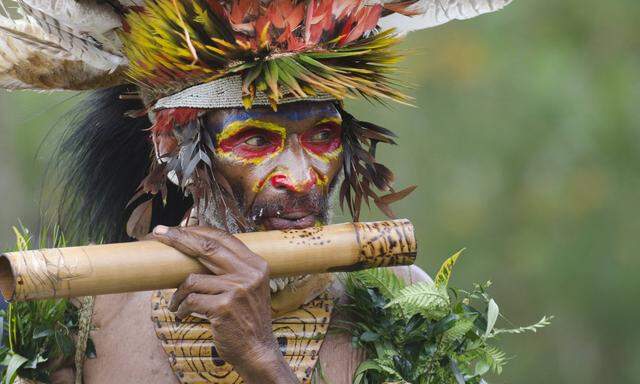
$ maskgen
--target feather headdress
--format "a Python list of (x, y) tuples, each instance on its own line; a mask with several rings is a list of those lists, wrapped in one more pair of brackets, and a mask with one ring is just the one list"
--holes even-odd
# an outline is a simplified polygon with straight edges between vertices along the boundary
[[(513, 0), (18, 0), (12, 3), (16, 9), (6, 9), (0, 1), (0, 86), (8, 89), (81, 90), (123, 86), (116, 89), (138, 89), (144, 103), (140, 110), (152, 117), (151, 138), (161, 161), (151, 163), (149, 175), (141, 183), (131, 202), (138, 203), (127, 226), (130, 235), (144, 234), (151, 220), (151, 207), (166, 203), (167, 177), (186, 190), (200, 208), (199, 201), (212, 202), (223, 216), (229, 208), (224, 199), (233, 195), (211, 163), (214, 143), (201, 121), (207, 109), (269, 105), (275, 110), (279, 104), (298, 101), (334, 101), (359, 96), (378, 101), (393, 100), (405, 103), (411, 100), (398, 89), (399, 82), (393, 77), (400, 55), (393, 49), (401, 35), (411, 31), (435, 26), (456, 19), (464, 19), (500, 9)], [(357, 221), (361, 205), (371, 200), (386, 214), (392, 216), (389, 204), (407, 195), (413, 188), (397, 191), (392, 188), (393, 173), (375, 159), (377, 143), (394, 144), (392, 132), (374, 124), (359, 121), (342, 109), (342, 103), (336, 104), (343, 118), (344, 178), (339, 188), (340, 198)]]
[(265, 92), (273, 103), (283, 97), (284, 90), (298, 97), (327, 93), (339, 99), (360, 94), (375, 99), (407, 100), (390, 76), (399, 57), (391, 48), (398, 41), (397, 34), (438, 25), (454, 19), (469, 18), (505, 7), (511, 0), (197, 0), (192, 1), (172, 0), (5, 0), (0, 13), (0, 88), (51, 90), (59, 89), (82, 90), (126, 83), (138, 84), (155, 99), (225, 76), (238, 75), (242, 76), (242, 94), (245, 105), (250, 105), (256, 91)]

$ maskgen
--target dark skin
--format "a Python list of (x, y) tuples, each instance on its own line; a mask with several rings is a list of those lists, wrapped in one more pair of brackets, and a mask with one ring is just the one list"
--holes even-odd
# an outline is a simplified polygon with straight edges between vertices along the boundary
[[(227, 180), (238, 197), (240, 208), (259, 228), (264, 230), (308, 227), (321, 224), (326, 216), (326, 200), (332, 184), (339, 172), (342, 161), (340, 116), (332, 103), (307, 103), (283, 106), (278, 113), (265, 109), (246, 111), (239, 109), (216, 110), (210, 113), (207, 128), (215, 132), (217, 150), (214, 156), (214, 165)], [(169, 308), (181, 319), (195, 312), (206, 317), (211, 323), (214, 341), (221, 358), (234, 366), (246, 383), (298, 383), (297, 379), (279, 351), (271, 327), (271, 313), (268, 264), (261, 257), (253, 253), (241, 242), (227, 232), (209, 227), (171, 228), (160, 226), (153, 231), (154, 238), (198, 260), (211, 271), (210, 275), (191, 274), (175, 292)]]
[[(274, 145), (276, 138), (268, 132), (262, 137), (251, 135), (224, 143), (225, 152), (216, 153), (212, 159), (218, 172), (217, 179), (226, 178), (238, 202), (238, 210), (254, 221), (256, 230), (300, 227), (321, 224), (326, 216), (327, 204), (323, 205), (342, 165), (341, 146), (335, 143), (336, 135), (326, 131), (335, 131), (335, 120), (324, 127), (327, 121), (339, 116), (331, 103), (308, 103), (299, 105), (281, 106), (278, 114), (266, 109), (252, 110), (250, 117), (241, 109), (220, 110), (210, 113), (208, 127), (215, 136), (225, 131), (225, 116), (232, 116), (228, 121), (253, 118), (283, 126), (285, 135), (283, 145)], [(176, 292), (171, 307), (181, 318), (193, 312), (205, 315), (212, 325), (213, 336), (221, 356), (235, 367), (246, 383), (297, 383), (296, 378), (276, 347), (271, 326), (271, 298), (268, 287), (269, 275), (263, 260), (227, 233), (211, 228), (160, 228), (153, 237), (200, 260), (213, 274), (189, 276)], [(167, 356), (149, 319), (152, 312), (149, 304), (154, 291), (96, 296), (92, 336), (99, 358), (87, 360), (84, 365), (84, 382), (95, 384), (130, 383), (151, 384), (179, 384), (167, 360)], [(365, 358), (363, 351), (353, 348), (349, 334), (328, 332), (317, 360), (329, 383), (350, 383), (358, 366)], [(417, 267), (395, 268), (394, 272), (408, 282), (425, 281), (429, 278)], [(53, 383), (73, 383), (75, 373), (70, 367), (56, 372)], [(348, 300), (341, 285), (337, 283), (328, 288), (343, 304)], [(311, 284), (322, 283), (320, 278), (312, 278)], [(267, 124), (271, 131), (283, 131)], [(234, 135), (222, 135), (220, 139), (228, 139)], [(335, 319), (341, 320), (338, 310)]]

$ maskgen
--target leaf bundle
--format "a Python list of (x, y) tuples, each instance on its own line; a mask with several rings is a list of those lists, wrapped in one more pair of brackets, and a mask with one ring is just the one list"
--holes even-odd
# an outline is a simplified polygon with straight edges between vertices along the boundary
[(406, 383), (421, 384), (481, 384), (488, 373), (500, 374), (508, 359), (503, 351), (491, 343), (493, 337), (501, 333), (520, 333), (525, 331), (534, 331), (549, 324), (547, 317), (535, 325), (511, 330), (494, 329), (494, 324), (499, 315), (498, 305), (487, 294), (486, 289), (489, 284), (477, 285), (469, 292), (447, 287), (454, 266), (461, 252), (457, 252), (445, 262), (436, 276), (434, 282), (423, 282), (407, 285), (388, 269), (369, 270), (352, 273), (346, 278), (347, 292), (352, 302), (342, 307), (350, 316), (350, 320), (342, 323), (344, 329), (351, 333), (354, 346), (362, 348), (366, 351), (368, 359), (359, 366), (354, 376), (354, 384)]

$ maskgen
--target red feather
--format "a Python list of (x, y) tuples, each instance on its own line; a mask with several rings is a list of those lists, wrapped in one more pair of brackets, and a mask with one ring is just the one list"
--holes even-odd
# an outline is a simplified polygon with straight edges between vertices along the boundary
[(154, 124), (151, 129), (153, 133), (160, 134), (171, 132), (177, 126), (184, 126), (198, 118), (198, 116), (205, 110), (194, 108), (174, 108), (170, 109), (165, 109), (157, 112), (155, 117), (156, 119)]

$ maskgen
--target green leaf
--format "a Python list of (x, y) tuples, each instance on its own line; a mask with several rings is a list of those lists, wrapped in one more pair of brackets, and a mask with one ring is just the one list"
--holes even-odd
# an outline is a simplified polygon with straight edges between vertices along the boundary
[(379, 339), (380, 337), (380, 335), (374, 332), (368, 331), (366, 332), (365, 332), (360, 336), (360, 340), (366, 342), (373, 342)]
[[(40, 369), (43, 363), (49, 360), (55, 360), (61, 357), (70, 357), (69, 352), (73, 353), (74, 347), (69, 333), (77, 328), (78, 318), (77, 309), (65, 299), (10, 303), (6, 312), (1, 313), (7, 322), (2, 326), (6, 331), (5, 347), (0, 349), (0, 354), (4, 359), (5, 368), (3, 379), (3, 384), (13, 382), (17, 376), (42, 382), (50, 382), (49, 372), (45, 369)], [(65, 247), (65, 238), (57, 227), (49, 228), (45, 227), (39, 234), (39, 239), (35, 240), (27, 230), (15, 228), (17, 242), (16, 249), (27, 250), (35, 243), (38, 248)], [(66, 352), (68, 356), (60, 356)]]
[(490, 299), (488, 304), (487, 317), (487, 326), (483, 337), (488, 337), (493, 329), (499, 314), (499, 308), (494, 299)]
[(476, 316), (472, 315), (472, 316), (461, 318), (455, 322), (455, 323), (451, 328), (444, 332), (444, 339), (449, 342), (452, 342), (460, 340), (473, 328)]
[(354, 375), (353, 384), (358, 384), (362, 383), (365, 377), (366, 372), (372, 370), (380, 372), (382, 368), (379, 363), (373, 360), (366, 360), (359, 365)]
[(59, 332), (55, 333), (56, 342), (58, 346), (62, 352), (64, 357), (66, 357), (70, 356), (74, 354), (75, 348), (74, 344), (70, 337)]
[(456, 263), (459, 257), (465, 249), (462, 249), (447, 259), (442, 265), (435, 278), (435, 285), (440, 286), (446, 287), (448, 285), (452, 271), (452, 270)]
[(32, 337), (33, 339), (37, 339), (44, 338), (50, 336), (54, 334), (54, 330), (51, 328), (45, 328), (45, 326), (39, 326), (34, 332), (33, 336)]
[(33, 369), (37, 368), (38, 364), (43, 363), (41, 362), (46, 362), (48, 359), (44, 357), (40, 354), (39, 354), (34, 358), (30, 359), (27, 363), (25, 363), (23, 367), (26, 368)]
[(481, 360), (476, 363), (474, 370), (474, 376), (481, 376), (485, 374), (491, 369), (491, 365), (484, 360)]
[(449, 315), (441, 319), (436, 323), (435, 323), (433, 327), (432, 332), (434, 336), (438, 336), (447, 332), (455, 327), (456, 323), (460, 320), (460, 316), (455, 314), (449, 314)]
[(418, 312), (429, 318), (436, 319), (444, 317), (449, 310), (449, 298), (445, 288), (435, 286), (432, 282), (422, 282), (414, 284), (408, 286), (399, 291), (395, 298), (388, 303), (385, 308), (396, 306), (401, 306), (404, 316), (409, 318)]
[(248, 88), (250, 84), (254, 82), (262, 72), (263, 70), (263, 64), (264, 63), (260, 62), (259, 63), (250, 69), (243, 77), (243, 92), (248, 92)]
[(28, 359), (18, 354), (12, 353), (9, 358), (7, 365), (7, 372), (4, 378), (4, 384), (13, 384), (17, 376), (18, 371), (28, 360)]
[(278, 95), (278, 84), (279, 74), (278, 65), (273, 61), (266, 62), (265, 80), (270, 90), (273, 95)]
[(403, 280), (396, 275), (393, 271), (387, 268), (375, 268), (351, 273), (350, 276), (362, 284), (369, 288), (377, 288), (383, 296), (391, 300), (406, 286)]
[(498, 348), (494, 347), (487, 347), (485, 350), (485, 359), (486, 363), (490, 365), (492, 371), (497, 374), (501, 374), (503, 367), (507, 361), (506, 354)]

